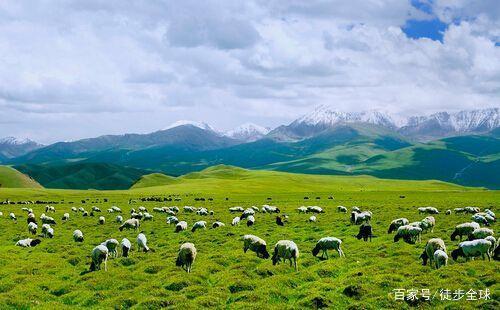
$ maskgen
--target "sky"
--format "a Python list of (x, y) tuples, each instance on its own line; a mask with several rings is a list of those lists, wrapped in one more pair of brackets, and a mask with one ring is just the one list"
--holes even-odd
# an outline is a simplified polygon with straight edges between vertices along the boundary
[(500, 106), (500, 6), (497, 0), (311, 0), (182, 1), (171, 0), (127, 1), (123, 0), (49, 1), (2, 0), (0, 4), (0, 136), (30, 138), (43, 143), (72, 140), (105, 134), (146, 133), (161, 129), (176, 121), (185, 119), (206, 122), (221, 130), (227, 130), (246, 122), (272, 127), (289, 122), (319, 105), (328, 105), (341, 111), (377, 109), (404, 116)]

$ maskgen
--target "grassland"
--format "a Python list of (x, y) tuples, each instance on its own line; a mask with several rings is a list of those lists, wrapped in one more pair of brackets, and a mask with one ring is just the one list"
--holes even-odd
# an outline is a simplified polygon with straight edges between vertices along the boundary
[[(417, 304), (420, 308), (437, 309), (498, 309), (500, 304), (499, 287), (499, 263), (479, 260), (468, 262), (460, 261), (438, 270), (422, 266), (418, 258), (427, 239), (438, 236), (444, 239), (450, 252), (459, 242), (450, 242), (449, 237), (455, 225), (470, 220), (469, 215), (436, 215), (437, 229), (424, 235), (424, 242), (413, 245), (393, 242), (386, 230), (391, 220), (398, 217), (407, 217), (411, 222), (425, 217), (417, 213), (417, 207), (431, 205), (441, 210), (470, 205), (499, 209), (500, 192), (467, 188), (441, 182), (382, 180), (370, 177), (329, 177), (243, 170), (221, 166), (179, 178), (170, 185), (138, 188), (126, 191), (87, 191), (32, 189), (0, 189), (0, 200), (57, 200), (55, 217), (58, 221), (64, 212), (71, 212), (69, 222), (54, 225), (56, 236), (31, 249), (14, 247), (14, 242), (27, 236), (26, 215), (20, 210), (23, 205), (1, 205), (0, 209), (4, 214), (0, 219), (0, 308), (47, 308), (64, 309), (87, 308), (156, 308), (167, 307), (188, 309), (209, 307), (231, 309), (296, 309), (326, 307), (336, 309), (355, 309), (410, 308), (410, 303), (393, 300), (393, 289), (427, 288), (434, 292), (439, 289), (490, 289), (492, 299), (487, 301), (441, 301), (437, 299)], [(118, 224), (113, 222), (116, 215), (104, 211), (113, 204), (121, 207), (126, 217), (130, 209), (143, 205), (150, 209), (157, 206), (186, 205), (203, 206), (215, 211), (215, 215), (205, 217), (180, 212), (179, 218), (191, 225), (197, 220), (222, 221), (229, 226), (205, 231), (174, 233), (174, 227), (166, 224), (165, 215), (156, 213), (153, 222), (142, 222), (141, 227), (155, 253), (132, 253), (130, 257), (109, 260), (107, 273), (103, 271), (87, 273), (92, 247), (109, 238), (136, 240), (137, 232), (118, 230)], [(243, 254), (241, 236), (250, 233), (266, 239), (269, 249), (280, 239), (295, 240), (301, 252), (298, 273), (284, 263), (273, 267), (271, 261), (257, 258), (254, 253)], [(227, 208), (238, 205), (246, 207), (266, 203), (276, 205), (291, 217), (283, 228), (275, 224), (273, 215), (257, 213), (255, 226), (230, 227), (233, 216)], [(359, 227), (349, 223), (348, 215), (336, 212), (337, 205), (356, 206), (371, 210), (374, 214), (372, 223), (376, 237), (368, 243), (354, 239)], [(325, 236), (335, 236), (342, 239), (345, 258), (340, 259), (332, 251), (329, 260), (320, 260), (309, 253), (318, 239)], [(194, 242), (199, 252), (191, 275), (174, 265), (178, 248), (185, 241)], [(104, 225), (97, 225), (97, 217), (83, 217), (68, 210), (73, 206), (83, 206), (89, 211), (92, 205), (100, 206), (108, 222)], [(296, 207), (315, 204), (323, 207), (327, 213), (319, 215), (317, 224), (306, 223), (309, 215), (297, 214)], [(181, 198), (178, 202), (145, 202), (128, 204), (128, 200), (152, 195)], [(85, 243), (75, 244), (71, 236), (74, 229), (81, 229), (85, 235)], [(5, 216), (9, 211), (18, 214), (17, 225)], [(38, 217), (44, 205), (32, 206)], [(213, 201), (200, 202), (194, 199), (212, 197)]]
[(6, 166), (0, 166), (0, 188), (42, 188), (42, 186), (34, 180), (18, 171), (10, 167)]

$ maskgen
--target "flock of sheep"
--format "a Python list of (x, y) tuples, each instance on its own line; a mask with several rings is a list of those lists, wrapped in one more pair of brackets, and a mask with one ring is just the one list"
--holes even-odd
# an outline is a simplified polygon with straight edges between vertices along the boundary
[[(455, 214), (471, 214), (471, 221), (457, 225), (450, 237), (452, 241), (466, 237), (467, 241), (460, 242), (457, 248), (450, 253), (454, 261), (463, 256), (467, 260), (478, 256), (499, 259), (499, 246), (492, 229), (480, 225), (489, 226), (497, 220), (494, 212), (489, 209), (482, 211), (477, 207), (454, 208)], [(423, 233), (432, 232), (437, 222), (432, 214), (440, 213), (435, 207), (420, 207), (417, 212), (428, 215), (420, 221), (412, 222), (405, 218), (397, 218), (389, 224), (388, 234), (394, 233), (394, 242), (403, 241), (412, 244), (421, 241)], [(132, 248), (132, 242), (125, 237), (120, 243), (115, 239), (109, 239), (96, 246), (91, 253), (90, 271), (100, 270), (102, 263), (107, 271), (107, 259), (119, 256), (117, 249), (121, 248), (122, 256), (127, 258)], [(232, 219), (231, 226), (237, 226), (244, 220), (247, 226), (254, 226), (258, 213), (275, 214), (277, 225), (284, 226), (290, 218), (274, 206), (264, 205), (260, 208), (253, 206), (249, 208), (230, 207), (228, 212), (240, 214)], [(56, 219), (45, 214), (55, 213), (54, 206), (46, 206), (44, 213), (37, 219), (32, 210), (23, 206), (22, 210), (27, 213), (28, 233), (34, 236), (38, 233), (39, 220), (41, 223), (41, 236), (45, 238), (53, 238)], [(448, 256), (445, 242), (440, 238), (430, 238), (420, 256), (424, 265), (429, 264), (438, 268), (448, 265)], [(107, 210), (108, 213), (116, 213), (115, 221), (120, 231), (132, 229), (136, 231), (140, 228), (141, 221), (151, 221), (154, 217), (143, 205), (136, 210), (132, 208), (129, 219), (124, 220), (121, 209), (114, 206)], [(287, 260), (298, 271), (299, 248), (296, 243), (290, 240), (280, 240), (275, 244), (271, 258), (274, 265)], [(363, 211), (358, 207), (351, 207), (350, 222), (354, 225), (360, 225), (357, 239), (370, 240), (374, 237), (371, 222), (373, 214), (367, 210)], [(243, 236), (243, 252), (252, 251), (260, 258), (267, 259), (271, 256), (267, 250), (267, 242), (256, 235), (248, 234)], [(180, 246), (175, 264), (190, 273), (198, 251), (194, 244), (187, 242)], [(345, 256), (341, 248), (342, 239), (327, 236), (319, 239), (311, 252), (316, 257), (321, 250), (322, 256), (328, 258), (328, 250), (335, 250), (341, 258)], [(154, 207), (153, 212), (166, 214), (166, 223), (175, 225), (174, 232), (179, 233), (188, 229), (188, 223), (177, 218), (182, 213), (178, 207)], [(313, 223), (317, 221), (316, 215), (324, 213), (323, 208), (316, 206), (302, 206), (297, 209), (298, 212), (312, 214), (307, 221)], [(137, 250), (146, 252), (155, 251), (148, 246), (146, 235), (142, 231), (136, 238)], [(194, 213), (200, 216), (212, 215), (215, 213), (204, 208), (186, 206), (182, 209), (183, 213)], [(71, 211), (84, 217), (93, 216), (102, 211), (94, 205), (90, 213), (83, 208), (72, 207)], [(15, 244), (22, 247), (34, 247), (41, 243), (40, 239), (25, 238)], [(191, 227), (192, 232), (207, 228), (207, 221), (201, 220), (194, 223)], [(74, 242), (84, 242), (84, 233), (80, 230), (74, 230), (73, 235)], [(212, 229), (222, 227), (226, 225), (218, 220), (211, 224)], [(99, 215), (97, 225), (106, 225), (106, 218)], [(61, 220), (65, 222), (70, 220), (70, 213), (64, 213)], [(337, 211), (343, 213), (349, 212), (345, 206), (338, 206)], [(9, 213), (10, 219), (17, 222), (15, 213)], [(453, 211), (447, 210), (445, 214), (450, 215)]]

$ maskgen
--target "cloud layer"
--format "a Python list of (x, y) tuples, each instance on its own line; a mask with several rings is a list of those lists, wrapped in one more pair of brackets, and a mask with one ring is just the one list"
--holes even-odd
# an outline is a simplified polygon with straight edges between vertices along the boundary
[[(381, 109), (403, 114), (426, 114), (441, 110), (456, 110), (500, 106), (500, 10), (495, 0), (435, 0), (271, 1), (62, 1), (0, 1), (0, 136), (10, 135), (33, 138), (46, 143), (110, 133), (148, 132), (163, 128), (177, 119), (204, 121), (224, 129), (250, 121), (267, 126), (273, 126), (290, 120), (320, 104), (328, 104), (343, 110)], [(403, 31), (410, 21), (434, 20), (447, 24), (440, 42), (424, 37), (412, 39)]]

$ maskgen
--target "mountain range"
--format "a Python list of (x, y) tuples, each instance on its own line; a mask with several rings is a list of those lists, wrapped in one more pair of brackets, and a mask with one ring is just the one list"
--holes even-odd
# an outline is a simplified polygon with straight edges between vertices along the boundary
[(60, 142), (45, 146), (29, 141), (8, 144), (27, 147), (15, 153), (0, 145), (0, 161), (14, 166), (46, 187), (111, 189), (124, 188), (140, 173), (160, 172), (175, 176), (203, 169), (212, 165), (227, 164), (247, 168), (318, 174), (337, 174), (348, 175), (367, 174), (386, 178), (405, 179), (436, 179), (466, 185), (500, 188), (500, 181), (497, 175), (500, 170), (499, 112), (498, 108), (451, 113), (443, 112), (430, 115), (400, 118), (381, 111), (341, 112), (321, 105), (310, 113), (299, 118), (287, 125), (280, 126), (272, 130), (254, 124), (248, 123), (227, 132), (220, 132), (207, 124), (189, 121), (179, 121), (159, 131), (147, 134), (110, 135), (70, 142)]

